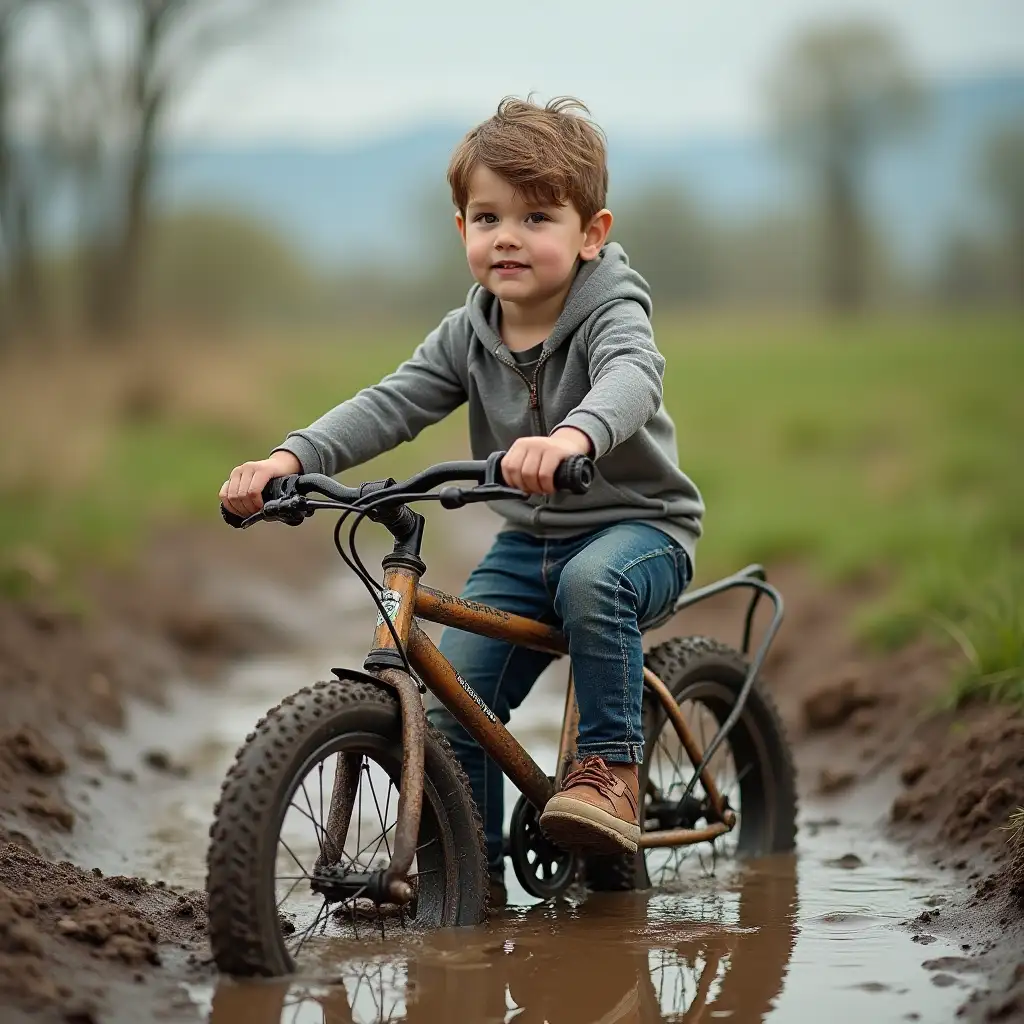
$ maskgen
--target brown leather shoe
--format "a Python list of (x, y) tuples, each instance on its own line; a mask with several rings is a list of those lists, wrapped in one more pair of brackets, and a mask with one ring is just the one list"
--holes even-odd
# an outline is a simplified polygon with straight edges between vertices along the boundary
[(548, 801), (540, 819), (541, 828), (551, 840), (564, 848), (585, 850), (596, 853), (637, 852), (640, 833), (638, 818), (638, 767), (634, 764), (606, 764), (601, 757), (587, 758), (566, 777), (562, 790)]

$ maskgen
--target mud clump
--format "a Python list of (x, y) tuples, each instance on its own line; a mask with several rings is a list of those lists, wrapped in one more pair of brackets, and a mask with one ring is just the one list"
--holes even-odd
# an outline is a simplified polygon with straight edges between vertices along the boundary
[(112, 876), (107, 880), (107, 884), (112, 887), (123, 891), (140, 895), (146, 891), (148, 884), (145, 879), (133, 876)]
[(57, 998), (57, 989), (42, 966), (43, 942), (37, 920), (39, 908), (36, 898), (28, 891), (0, 883), (0, 992), (12, 995), (29, 1008), (45, 1005)]
[(179, 896), (171, 909), (174, 915), (181, 918), (192, 918), (198, 921), (205, 921), (207, 913), (207, 894), (203, 892), (193, 891)]
[(948, 718), (936, 723), (930, 736), (910, 753), (901, 768), (900, 777), (906, 788), (892, 803), (891, 817), (894, 822), (931, 823), (937, 828), (938, 837), (956, 846), (975, 841), (991, 841), (990, 833), (1004, 825), (1010, 812), (1019, 805), (1024, 788), (1024, 711), (1009, 711), (1004, 707), (968, 708), (955, 719), (964, 728), (952, 729)]
[(38, 774), (46, 776), (55, 776), (64, 773), (67, 767), (65, 759), (53, 744), (34, 728), (27, 726), (22, 727), (5, 735), (2, 741), (3, 746), (16, 761)]
[(947, 825), (947, 833), (953, 841), (963, 841), (992, 826), (1002, 824), (1017, 798), (1018, 790), (1009, 778), (1002, 778), (989, 785), (983, 780), (967, 789), (958, 799), (954, 808), (954, 817)]
[(917, 751), (906, 761), (900, 772), (900, 778), (902, 783), (907, 786), (912, 786), (923, 778), (927, 773), (931, 763), (925, 752)]
[(169, 943), (196, 951), (203, 950), (206, 925), (205, 894), (198, 893), (177, 894), (133, 876), (103, 877), (99, 870), (85, 871), (65, 861), (54, 864), (11, 844), (0, 850), (0, 1000), (28, 1007), (55, 1006), (65, 1013), (85, 1011), (67, 1001), (75, 987), (55, 986), (51, 978), (80, 973), (95, 974), (99, 963), (106, 962), (126, 970), (149, 970), (161, 966), (160, 946)]
[(56, 827), (65, 832), (70, 832), (74, 826), (75, 818), (74, 812), (60, 798), (53, 796), (36, 795), (31, 799), (23, 802), (22, 807), (26, 812)]
[(242, 613), (227, 614), (222, 610), (198, 606), (176, 606), (165, 611), (162, 624), (166, 636), (176, 647), (191, 657), (203, 660), (213, 659), (218, 662), (250, 655), (254, 652), (288, 646), (288, 637), (263, 621), (248, 617)]
[(79, 740), (76, 746), (76, 750), (79, 756), (85, 760), (99, 764), (107, 764), (109, 761), (109, 757), (104, 745), (94, 738), (82, 736)]
[(853, 785), (857, 778), (855, 772), (838, 770), (831, 768), (823, 768), (819, 774), (817, 789), (821, 795), (832, 795), (848, 789)]
[(56, 923), (56, 931), (62, 936), (96, 946), (102, 955), (134, 965), (146, 962), (156, 965), (160, 963), (157, 948), (159, 932), (154, 923), (137, 910), (104, 905), (93, 905), (83, 909), (74, 916), (60, 918)]
[(25, 954), (29, 956), (39, 956), (42, 952), (42, 941), (35, 923), (38, 909), (35, 899), (29, 893), (0, 885), (0, 954)]
[(869, 720), (863, 714), (864, 709), (875, 708), (881, 701), (880, 694), (866, 687), (856, 676), (847, 675), (837, 683), (821, 688), (806, 698), (803, 703), (804, 724), (809, 732), (832, 730), (844, 726), (858, 711), (858, 731), (865, 731)]
[(146, 765), (155, 771), (181, 778), (187, 777), (189, 773), (188, 767), (174, 761), (169, 752), (161, 749), (150, 749), (143, 754), (143, 760)]
[(975, 992), (958, 1011), (958, 1016), (972, 1022), (1015, 1022), (1024, 1018), (1024, 961), (1020, 961), (1010, 970), (1003, 973), (991, 990)]

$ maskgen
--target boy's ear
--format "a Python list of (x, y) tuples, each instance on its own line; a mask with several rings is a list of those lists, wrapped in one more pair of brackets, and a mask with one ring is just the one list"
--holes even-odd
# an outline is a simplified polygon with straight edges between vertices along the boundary
[(456, 226), (464, 245), (466, 241), (466, 226), (464, 217), (460, 211), (456, 211), (455, 216), (455, 220)]
[(607, 209), (601, 209), (584, 228), (584, 241), (580, 251), (580, 258), (586, 261), (596, 258), (608, 238), (614, 219), (612, 213)]

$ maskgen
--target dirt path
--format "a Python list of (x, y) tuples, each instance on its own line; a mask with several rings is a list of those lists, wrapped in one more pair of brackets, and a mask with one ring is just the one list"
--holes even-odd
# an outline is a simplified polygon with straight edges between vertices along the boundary
[[(321, 625), (310, 621), (308, 603), (288, 600), (289, 588), (319, 569), (330, 546), (321, 531), (254, 530), (244, 538), (199, 532), (166, 538), (146, 564), (145, 576), (92, 581), (97, 611), (86, 623), (38, 605), (0, 605), (0, 783), (0, 886), (0, 998), (5, 1021), (198, 1019), (199, 1011), (186, 986), (209, 987), (201, 879), (146, 847), (134, 828), (144, 805), (189, 789), (195, 765), (182, 763), (172, 715), (159, 710), (187, 677), (193, 694), (223, 695), (225, 669), (239, 657), (304, 643)], [(1002, 826), (1011, 807), (1024, 802), (1024, 714), (993, 708), (972, 709), (954, 719), (926, 711), (949, 677), (949, 657), (920, 644), (883, 659), (860, 654), (846, 632), (852, 611), (869, 596), (862, 589), (825, 589), (800, 567), (782, 567), (771, 575), (787, 598), (787, 620), (767, 671), (796, 748), (804, 800), (815, 807), (812, 831), (840, 818), (874, 831), (880, 819), (891, 837), (930, 860), (949, 881), (941, 906), (928, 907), (904, 926), (925, 960), (933, 939), (962, 954), (937, 958), (929, 969), (934, 985), (962, 984), (974, 994), (964, 1013), (978, 1020), (1010, 1020), (1024, 1012), (1024, 853), (1013, 865)], [(673, 624), (672, 632), (707, 633), (736, 643), (739, 620), (735, 601), (721, 600), (693, 610)], [(467, 566), (452, 562), (430, 574), (433, 586), (456, 586)], [(163, 738), (131, 725), (140, 714), (165, 728)], [(487, 541), (475, 533), (467, 555)]]

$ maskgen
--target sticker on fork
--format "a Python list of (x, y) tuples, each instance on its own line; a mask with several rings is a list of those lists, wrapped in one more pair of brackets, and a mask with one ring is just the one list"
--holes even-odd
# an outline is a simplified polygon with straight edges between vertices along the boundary
[[(384, 590), (380, 596), (380, 601), (387, 613), (388, 617), (393, 624), (395, 621), (401, 601), (401, 594), (392, 590)], [(378, 626), (382, 625), (385, 621), (382, 613), (379, 610), (376, 622)]]

